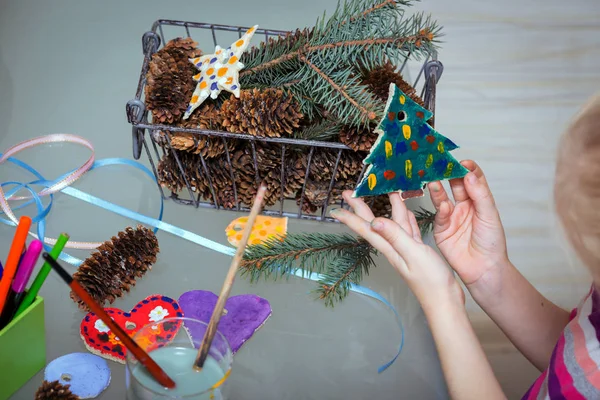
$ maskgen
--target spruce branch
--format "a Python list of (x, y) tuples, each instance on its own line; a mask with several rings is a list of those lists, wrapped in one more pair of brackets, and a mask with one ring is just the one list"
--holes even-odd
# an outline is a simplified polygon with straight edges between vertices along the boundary
[[(387, 6), (395, 6), (398, 1), (396, 0), (384, 0), (380, 3), (377, 3), (370, 8), (361, 12), (360, 15), (350, 17), (349, 22), (353, 22), (360, 18), (363, 18), (372, 13), (378, 11), (382, 8), (386, 7)], [(343, 20), (342, 25), (346, 23), (347, 22)], [(405, 6), (406, 5), (410, 2), (404, 2)]]
[(317, 124), (311, 125), (300, 131), (296, 131), (293, 136), (298, 139), (309, 140), (322, 141), (326, 141), (338, 135), (343, 126), (338, 122), (325, 119)]
[(323, 278), (318, 282), (319, 286), (315, 291), (324, 302), (326, 306), (334, 306), (335, 302), (340, 302), (347, 296), (353, 284), (359, 284), (362, 280), (364, 275), (369, 273), (370, 267), (375, 267), (375, 263), (373, 257), (378, 252), (365, 241), (347, 253), (340, 256), (329, 266), (328, 270), (323, 274)]
[(303, 113), (309, 120), (323, 116), (323, 111), (335, 116), (346, 125), (365, 127), (374, 119), (380, 117), (384, 107), (378, 104), (367, 87), (355, 87), (361, 82), (356, 77), (356, 65), (380, 65), (391, 60), (401, 60), (410, 56), (416, 58), (433, 53), (440, 30), (435, 21), (421, 13), (404, 18), (404, 7), (411, 5), (414, 0), (348, 0), (340, 3), (332, 16), (319, 18), (313, 28), (295, 31), (279, 39), (271, 39), (243, 55), (241, 61), (247, 66), (240, 74), (241, 87), (287, 87), (298, 99)]
[(248, 246), (240, 267), (244, 276), (249, 274), (252, 282), (258, 281), (260, 277), (277, 279), (281, 277), (288, 276), (300, 269), (308, 273), (321, 273), (325, 271), (327, 264), (341, 252), (356, 247), (360, 240), (347, 234), (309, 233), (289, 233), (283, 238), (272, 238), (261, 244)]
[(419, 210), (412, 211), (414, 214), (421, 232), (421, 235), (424, 236), (432, 231), (434, 222), (435, 221), (436, 213), (432, 212), (421, 207)]
[(365, 119), (372, 120), (376, 118), (375, 112), (367, 109), (359, 104), (350, 96), (346, 90), (335, 83), (335, 81), (315, 65), (309, 61), (304, 55), (299, 58), (305, 63), (312, 69), (324, 80), (331, 85), (331, 87), (352, 104), (355, 108), (361, 112)]
[[(289, 233), (284, 237), (272, 238), (260, 244), (248, 246), (241, 264), (242, 276), (249, 276), (251, 282), (256, 282), (263, 278), (267, 280), (276, 280), (293, 275), (300, 271), (307, 274), (316, 273), (322, 275), (315, 290), (319, 298), (324, 301), (326, 306), (332, 306), (346, 297), (353, 285), (358, 285), (371, 268), (376, 266), (373, 257), (378, 253), (366, 240), (345, 234), (316, 233)], [(414, 213), (423, 235), (430, 232), (436, 214), (422, 208)]]
[(394, 45), (401, 49), (408, 44), (412, 44), (419, 48), (424, 41), (433, 39), (433, 35), (429, 31), (423, 30), (417, 34), (405, 37), (398, 38), (396, 37), (370, 38), (359, 40), (350, 40), (311, 46), (306, 45), (302, 48), (292, 53), (284, 54), (270, 61), (251, 68), (247, 68), (238, 75), (242, 77), (252, 74), (256, 74), (261, 71), (271, 69), (281, 63), (287, 62), (297, 58), (306, 63), (307, 61), (305, 54), (308, 54), (321, 51), (332, 50), (339, 48), (346, 48), (351, 49), (354, 53), (358, 50), (365, 50), (378, 45)]

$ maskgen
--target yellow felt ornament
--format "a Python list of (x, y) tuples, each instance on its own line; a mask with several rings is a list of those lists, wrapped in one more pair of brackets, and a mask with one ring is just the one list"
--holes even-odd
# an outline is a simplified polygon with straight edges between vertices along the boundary
[[(269, 239), (279, 237), (284, 238), (287, 232), (287, 226), (288, 218), (286, 217), (281, 218), (277, 217), (261, 216), (257, 216), (256, 220), (250, 235), (248, 242), (249, 245), (259, 244)], [(225, 230), (228, 242), (233, 246), (237, 247), (242, 238), (243, 232), (249, 217), (239, 217), (231, 222), (226, 228)]]

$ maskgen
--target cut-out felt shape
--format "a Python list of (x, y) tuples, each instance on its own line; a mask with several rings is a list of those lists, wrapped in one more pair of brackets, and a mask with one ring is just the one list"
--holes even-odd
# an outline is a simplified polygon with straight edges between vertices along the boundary
[(430, 111), (422, 107), (401, 91), (395, 84), (391, 82), (390, 91), (383, 118), (374, 131), (380, 135), (363, 163), (369, 166), (355, 191), (353, 197), (372, 196), (401, 191), (403, 198), (422, 196), (425, 184), (429, 182), (463, 177), (469, 172), (449, 152), (458, 148), (454, 142), (439, 133), (426, 122), (434, 115)]
[[(177, 301), (165, 296), (155, 294), (141, 301), (129, 313), (116, 308), (104, 308), (108, 315), (132, 337), (143, 327), (153, 322), (157, 322), (167, 318), (182, 317), (183, 313)], [(87, 348), (90, 352), (111, 360), (124, 364), (127, 350), (118, 337), (93, 313), (88, 313), (81, 322), (80, 329), (80, 334)], [(156, 330), (151, 332), (147, 337), (143, 338), (144, 342), (138, 342), (143, 349), (149, 352), (170, 342), (179, 331), (181, 322), (158, 324)]]
[[(237, 352), (241, 347), (266, 321), (270, 316), (272, 312), (271, 306), (267, 300), (256, 295), (246, 294), (229, 297), (226, 302), (222, 317), (219, 322), (218, 329), (228, 341), (233, 353)], [(216, 294), (209, 291), (193, 290), (182, 294), (179, 299), (179, 303), (186, 317), (195, 319), (209, 323), (211, 317), (218, 298)], [(188, 326), (184, 323), (185, 328), (194, 342), (201, 343), (204, 335), (204, 330), (200, 331), (197, 326)]]
[(201, 71), (192, 78), (197, 81), (197, 85), (184, 115), (182, 119), (187, 119), (195, 109), (201, 105), (209, 96), (215, 100), (223, 89), (232, 93), (239, 99), (240, 94), (239, 71), (245, 66), (239, 60), (244, 52), (248, 48), (251, 39), (259, 25), (256, 25), (251, 28), (240, 38), (233, 43), (226, 50), (217, 45), (214, 54), (208, 54), (189, 60)]
[[(261, 216), (257, 216), (247, 244), (259, 244), (269, 239), (273, 239), (279, 237), (283, 239), (287, 232), (288, 217), (281, 218), (277, 217)], [(233, 246), (238, 247), (248, 220), (248, 217), (239, 217), (230, 223), (225, 230), (228, 242)]]
[(72, 353), (60, 357), (50, 362), (46, 367), (44, 373), (44, 380), (49, 382), (58, 381), (64, 385), (70, 385), (70, 389), (72, 393), (82, 399), (94, 398), (100, 395), (109, 385), (111, 378), (111, 372), (106, 360), (96, 355), (88, 353)]

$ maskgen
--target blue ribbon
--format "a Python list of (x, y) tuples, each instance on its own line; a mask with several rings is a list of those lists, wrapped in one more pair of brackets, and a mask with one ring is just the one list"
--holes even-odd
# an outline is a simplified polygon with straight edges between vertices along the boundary
[[(78, 199), (154, 228), (155, 233), (160, 229), (197, 244), (225, 255), (232, 256), (236, 253), (234, 249), (162, 221), (164, 208), (164, 201), (160, 195), (160, 209), (158, 218), (152, 218), (99, 198), (67, 185), (61, 192)], [(22, 189), (28, 190), (33, 198), (14, 208), (16, 210), (24, 207), (35, 202), (38, 213), (31, 221), (37, 224), (37, 234), (41, 241), (44, 237), (46, 225), (45, 219), (51, 209), (54, 197), (51, 193), (49, 203), (45, 208), (38, 194), (31, 186), (36, 185), (49, 187), (61, 180), (70, 173), (65, 174), (54, 181), (48, 181), (36, 170), (29, 165), (17, 159), (10, 157), (6, 160), (32, 173), (38, 179), (28, 183), (14, 182), (3, 182), (1, 186), (15, 185), (15, 187), (5, 193), (7, 199)], [(391, 310), (395, 316), (401, 332), (401, 341), (398, 351), (392, 360), (378, 368), (378, 372), (381, 373), (394, 363), (402, 351), (404, 344), (404, 330), (401, 319), (394, 306), (380, 294), (368, 288), (353, 284), (349, 290), (361, 294), (379, 301)], [(119, 165), (131, 166), (143, 172), (156, 183), (156, 179), (150, 170), (141, 164), (132, 160), (117, 158), (110, 158), (95, 161), (90, 171), (104, 166)], [(323, 275), (316, 273), (309, 273), (301, 269), (294, 271), (295, 276), (314, 281), (319, 281), (323, 279)], [(83, 261), (63, 252), (59, 258), (75, 266), (81, 265)], [(11, 220), (0, 218), (1, 223), (11, 226), (16, 226)], [(51, 247), (44, 243), (44, 248), (49, 251)]]

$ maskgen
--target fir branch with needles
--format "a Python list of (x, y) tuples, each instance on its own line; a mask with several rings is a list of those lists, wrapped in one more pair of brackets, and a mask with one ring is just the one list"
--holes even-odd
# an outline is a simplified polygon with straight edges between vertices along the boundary
[[(371, 268), (376, 266), (373, 258), (378, 252), (365, 240), (348, 234), (314, 233), (289, 233), (284, 237), (272, 238), (260, 244), (248, 246), (241, 264), (242, 276), (248, 276), (251, 282), (256, 282), (261, 279), (270, 280), (276, 280), (290, 277), (300, 271), (304, 274), (318, 273), (320, 278), (314, 291), (326, 306), (333, 306), (344, 299), (348, 294), (352, 286), (360, 284), (364, 276), (368, 274)], [(436, 214), (421, 208), (415, 215), (422, 234), (430, 232)]]
[(311, 119), (323, 115), (321, 108), (347, 125), (364, 127), (374, 120), (381, 117), (384, 108), (355, 73), (355, 65), (381, 64), (391, 60), (398, 60), (411, 56), (418, 59), (435, 51), (437, 39), (440, 35), (440, 29), (435, 21), (421, 13), (405, 18), (404, 8), (413, 4), (414, 0), (348, 0), (340, 4), (331, 16), (319, 18), (313, 28), (300, 30), (278, 39), (272, 39), (244, 54), (241, 61), (245, 64), (245, 69), (240, 74), (241, 85), (247, 88), (267, 86), (285, 86), (297, 97), (304, 115)]
[(299, 139), (305, 140), (322, 141), (327, 141), (339, 135), (342, 126), (339, 122), (325, 119), (315, 124), (308, 126), (302, 130), (294, 132), (294, 138)]

